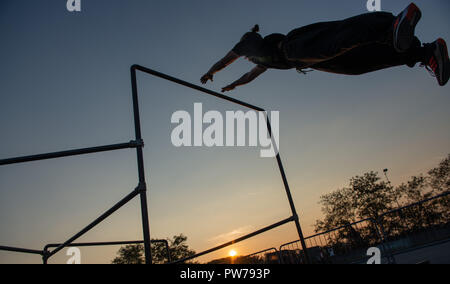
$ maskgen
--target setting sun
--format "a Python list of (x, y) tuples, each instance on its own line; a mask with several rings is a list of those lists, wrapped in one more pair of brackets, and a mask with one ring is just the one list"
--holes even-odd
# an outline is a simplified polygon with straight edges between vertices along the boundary
[(231, 257), (235, 257), (237, 254), (238, 253), (234, 250), (231, 250), (229, 253), (229, 254)]

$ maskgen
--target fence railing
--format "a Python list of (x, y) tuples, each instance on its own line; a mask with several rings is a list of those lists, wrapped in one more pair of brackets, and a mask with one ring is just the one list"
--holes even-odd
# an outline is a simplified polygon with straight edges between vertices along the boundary
[[(382, 239), (375, 222), (371, 219), (367, 219), (356, 222), (347, 224), (334, 229), (307, 237), (305, 240), (308, 246), (307, 249), (311, 257), (312, 262), (320, 264), (332, 263), (331, 259), (336, 263), (351, 263), (360, 259), (361, 255), (365, 255), (365, 250), (369, 247), (377, 246), (381, 243)], [(304, 264), (304, 249), (298, 241), (285, 244), (280, 247), (280, 254), (283, 263), (294, 264)], [(359, 252), (364, 251), (364, 254)]]
[(275, 248), (272, 248), (254, 253), (243, 257), (243, 264), (281, 264), (281, 261), (279, 251)]
[(383, 214), (378, 218), (377, 223), (382, 233), (386, 249), (386, 256), (390, 262), (395, 262), (395, 255), (411, 249), (417, 247), (436, 242), (449, 239), (450, 237), (450, 192), (447, 192), (409, 205)]
[(387, 263), (396, 263), (395, 255), (420, 246), (432, 243), (450, 239), (450, 191), (436, 196), (384, 213), (376, 219), (367, 219), (349, 224), (305, 238), (307, 247), (306, 251), (299, 241), (291, 242), (280, 246), (279, 253), (282, 263), (293, 264), (305, 264), (304, 252), (308, 251), (312, 263), (363, 263), (368, 259), (367, 250), (371, 247), (379, 247)]

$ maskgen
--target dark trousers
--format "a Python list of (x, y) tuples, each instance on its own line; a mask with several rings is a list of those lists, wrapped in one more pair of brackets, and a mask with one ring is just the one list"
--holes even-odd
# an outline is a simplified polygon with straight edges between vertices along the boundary
[(283, 49), (286, 57), (297, 69), (310, 68), (335, 73), (353, 75), (357, 75), (395, 66), (406, 65), (413, 67), (416, 63), (424, 60), (425, 52), (419, 39), (415, 38), (413, 45), (407, 52), (399, 53), (393, 48), (393, 24), (396, 17), (390, 13), (380, 12), (365, 14), (339, 21), (317, 23), (294, 30), (288, 34)]

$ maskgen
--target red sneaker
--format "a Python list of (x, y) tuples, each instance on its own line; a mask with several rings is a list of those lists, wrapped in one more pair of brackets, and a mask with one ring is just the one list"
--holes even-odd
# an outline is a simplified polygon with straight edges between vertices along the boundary
[(436, 77), (438, 82), (440, 86), (446, 85), (449, 80), (450, 74), (450, 63), (447, 46), (445, 41), (441, 37), (433, 43), (423, 45), (428, 49), (428, 56), (426, 60), (423, 64), (427, 67), (427, 69), (433, 73), (432, 75)]
[(393, 40), (394, 48), (399, 52), (404, 52), (410, 48), (412, 44), (415, 34), (415, 28), (422, 16), (420, 9), (412, 2), (403, 12), (398, 15), (396, 21), (394, 22), (393, 35), (394, 39)]

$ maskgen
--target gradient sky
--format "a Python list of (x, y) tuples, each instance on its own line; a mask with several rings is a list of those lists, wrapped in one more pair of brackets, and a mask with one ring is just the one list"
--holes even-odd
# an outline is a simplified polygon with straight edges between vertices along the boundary
[[(273, 0), (213, 1), (82, 0), (82, 13), (66, 12), (66, 0), (0, 0), (0, 158), (125, 142), (133, 138), (133, 126), (129, 66), (137, 63), (194, 83), (255, 24), (259, 24), (263, 35), (277, 32), (286, 33), (295, 28), (315, 22), (341, 19), (366, 12), (366, 0), (328, 1)], [(280, 111), (281, 154), (306, 236), (312, 232), (315, 220), (321, 216), (318, 200), (321, 195), (346, 185), (351, 177), (368, 171), (389, 168), (392, 181), (395, 185), (434, 166), (450, 152), (450, 106), (449, 86), (442, 87), (422, 68), (397, 67), (392, 69), (355, 77), (314, 72), (304, 76), (292, 71), (268, 71), (251, 84), (240, 88), (229, 95), (267, 109)], [(172, 112), (179, 110), (193, 111), (193, 103), (202, 102), (205, 110), (238, 110), (236, 106), (152, 77), (139, 75), (142, 129), (146, 143), (145, 153), (146, 173), (149, 186), (149, 206), (152, 238), (165, 238), (182, 232), (189, 237), (189, 246), (200, 251), (289, 217), (290, 213), (275, 160), (259, 158), (259, 150), (252, 148), (174, 148), (170, 142)], [(0, 171), (0, 244), (5, 245), (40, 249), (47, 243), (64, 241), (129, 193), (137, 184), (135, 153), (131, 149), (116, 152), (2, 167)], [(79, 241), (108, 241), (141, 239), (140, 209), (137, 198)], [(416, 0), (425, 15), (416, 30), (423, 42), (434, 41), (438, 36), (450, 41), (449, 0)], [(297, 239), (294, 225), (290, 224), (234, 247), (241, 254), (251, 253)], [(241, 59), (218, 75), (207, 87), (217, 90), (238, 78), (253, 67), (250, 62)], [(82, 249), (84, 263), (109, 263), (118, 248)], [(0, 263), (39, 263), (39, 257), (0, 252)], [(383, 10), (399, 13), (410, 1), (384, 1)], [(63, 263), (68, 259), (63, 250), (51, 261)], [(199, 260), (227, 256), (228, 249)]]

